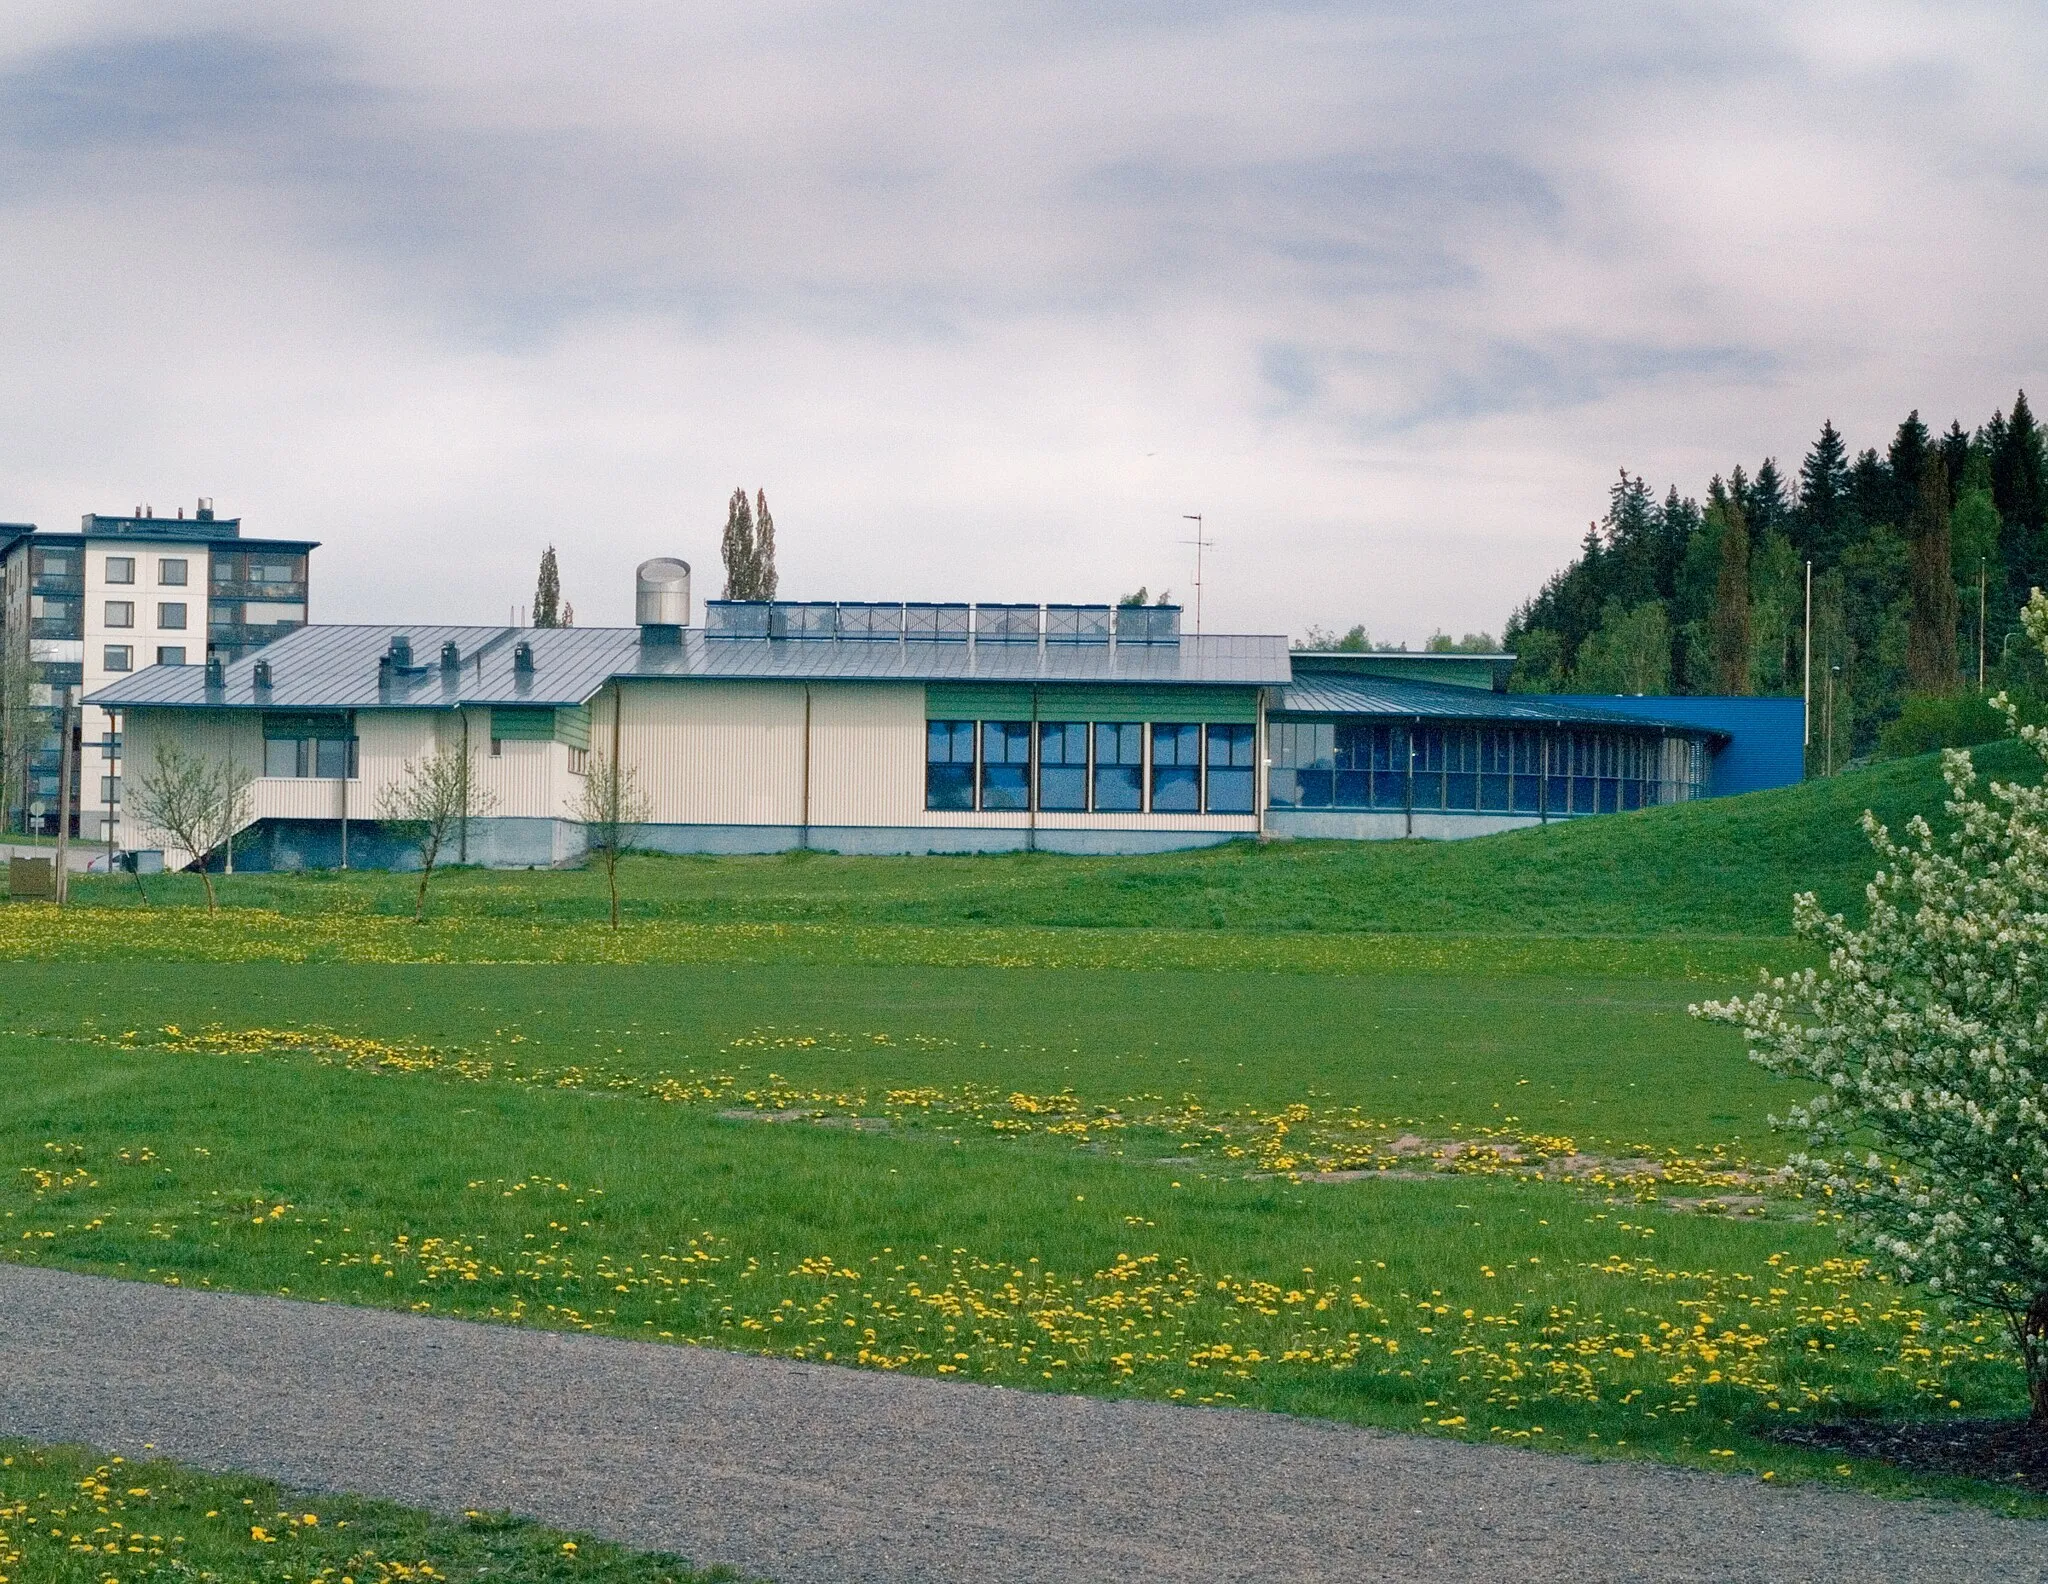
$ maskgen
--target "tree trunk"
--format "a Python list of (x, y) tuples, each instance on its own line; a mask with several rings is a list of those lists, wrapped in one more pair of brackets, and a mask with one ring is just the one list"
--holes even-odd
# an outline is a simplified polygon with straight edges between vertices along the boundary
[(2030, 1417), (2036, 1427), (2048, 1430), (2048, 1290), (2035, 1295), (2029, 1308), (2016, 1327), (2022, 1360), (2027, 1373), (2030, 1402)]
[(207, 904), (209, 913), (217, 911), (216, 893), (210, 873), (206, 866), (206, 860), (203, 856), (200, 861), (200, 872), (207, 898)]

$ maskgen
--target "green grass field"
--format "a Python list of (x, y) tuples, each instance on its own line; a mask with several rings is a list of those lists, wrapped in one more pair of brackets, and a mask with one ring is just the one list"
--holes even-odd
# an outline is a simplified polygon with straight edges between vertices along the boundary
[[(143, 1279), (317, 1297), (1066, 1390), (1254, 1406), (1447, 1435), (1918, 1490), (1925, 1483), (1776, 1446), (1768, 1431), (1818, 1415), (2020, 1412), (2024, 1395), (1998, 1336), (1866, 1275), (1839, 1248), (1824, 1205), (1795, 1196), (1771, 1174), (1787, 1147), (1765, 1120), (1794, 1093), (1747, 1063), (1737, 1037), (1684, 1009), (1804, 956), (1775, 930), (1806, 850), (1823, 894), (1854, 902), (1859, 802), (1934, 804), (1932, 764), (1918, 760), (1825, 785), (1442, 847), (1274, 847), (1141, 860), (641, 860), (626, 874), (633, 924), (603, 929), (593, 876), (450, 874), (425, 928), (395, 916), (404, 882), (381, 876), (235, 877), (219, 919), (195, 912), (196, 882), (161, 882), (146, 913), (121, 881), (79, 888), (97, 907), (0, 909), (0, 1246), (11, 1257)], [(2011, 1493), (1943, 1486), (2030, 1511)]]
[(702, 1584), (737, 1577), (725, 1570), (698, 1572), (674, 1558), (638, 1553), (498, 1514), (472, 1513), (457, 1522), (379, 1502), (286, 1490), (266, 1481), (202, 1474), (164, 1461), (131, 1461), (78, 1448), (48, 1448), (0, 1439), (0, 1577), (28, 1584), (99, 1584), (110, 1577), (184, 1578), (378, 1584), (488, 1575), (546, 1584)]

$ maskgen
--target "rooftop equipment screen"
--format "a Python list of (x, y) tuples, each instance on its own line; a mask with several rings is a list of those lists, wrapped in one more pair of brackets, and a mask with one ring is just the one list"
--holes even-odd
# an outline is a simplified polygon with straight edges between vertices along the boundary
[(1043, 625), (1047, 644), (1108, 644), (1110, 636), (1112, 617), (1111, 608), (1106, 605), (1046, 605)]

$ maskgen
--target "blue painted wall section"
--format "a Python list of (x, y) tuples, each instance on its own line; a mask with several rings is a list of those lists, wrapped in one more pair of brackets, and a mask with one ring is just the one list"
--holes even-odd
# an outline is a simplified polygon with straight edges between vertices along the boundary
[(1730, 739), (1710, 760), (1710, 795), (1721, 796), (1794, 784), (1804, 779), (1804, 712), (1800, 698), (1755, 698), (1716, 696), (1541, 695), (1561, 703), (1599, 709), (1622, 715), (1700, 727), (1728, 733)]

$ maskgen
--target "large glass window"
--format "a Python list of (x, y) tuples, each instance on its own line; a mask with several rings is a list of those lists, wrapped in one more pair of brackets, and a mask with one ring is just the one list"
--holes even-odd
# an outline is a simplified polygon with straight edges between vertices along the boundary
[(974, 806), (975, 723), (971, 721), (929, 721), (927, 741), (927, 809), (948, 811), (971, 811)]
[(1030, 806), (1030, 767), (1032, 731), (1030, 722), (990, 722), (982, 723), (981, 807), (988, 811), (1026, 811)]
[(1207, 756), (1206, 805), (1208, 812), (1223, 814), (1248, 814), (1254, 811), (1256, 731), (1252, 725), (1211, 725), (1206, 728)]
[(1276, 807), (1326, 808), (1331, 807), (1336, 727), (1324, 722), (1283, 721), (1269, 724), (1268, 739), (1273, 766), (1269, 782), (1269, 800)]
[(309, 778), (340, 779), (353, 778), (357, 773), (357, 741), (352, 737), (266, 738), (264, 776), (276, 778)]
[(1066, 723), (1048, 722), (1039, 724), (1039, 806), (1042, 810), (1058, 812), (1079, 812), (1087, 809), (1088, 777), (1087, 724), (1075, 722)]
[(1202, 729), (1198, 724), (1155, 723), (1152, 727), (1152, 768), (1151, 807), (1156, 813), (1194, 813), (1200, 811), (1200, 761)]
[(1135, 723), (1097, 723), (1094, 729), (1093, 807), (1098, 811), (1137, 812), (1143, 809), (1143, 727)]

